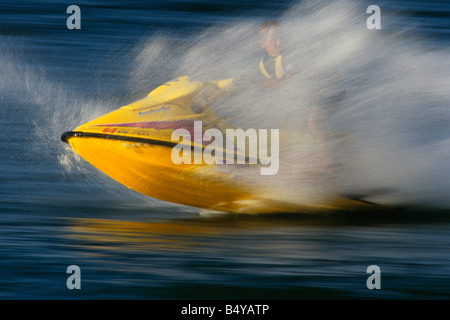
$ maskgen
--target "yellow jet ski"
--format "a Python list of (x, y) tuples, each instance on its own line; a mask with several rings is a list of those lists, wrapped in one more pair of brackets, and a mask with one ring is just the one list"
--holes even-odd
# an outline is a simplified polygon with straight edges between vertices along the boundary
[[(191, 81), (187, 75), (163, 84), (151, 92), (143, 99), (125, 106), (82, 125), (71, 131), (63, 133), (61, 137), (62, 141), (68, 142), (76, 153), (115, 180), (136, 191), (151, 197), (166, 201), (209, 210), (234, 213), (267, 213), (351, 209), (371, 206), (371, 204), (355, 199), (335, 196), (313, 201), (299, 199), (282, 189), (273, 188), (270, 183), (275, 178), (268, 176), (266, 180), (260, 173), (260, 168), (268, 166), (261, 162), (251, 160), (253, 155), (245, 148), (228, 150), (219, 146), (209, 155), (220, 154), (225, 158), (231, 153), (234, 160), (240, 155), (243, 162), (238, 163), (195, 161), (196, 153), (188, 150), (206, 151), (210, 145), (196, 138), (198, 123), (202, 125), (201, 134), (210, 129), (216, 129), (222, 132), (235, 128), (210, 108), (210, 103), (225, 93), (232, 84), (232, 79), (218, 80), (205, 83), (197, 81)], [(191, 133), (190, 139), (178, 135), (174, 140), (174, 133), (178, 130), (186, 134)], [(176, 155), (183, 154), (184, 162), (174, 161), (174, 150)]]

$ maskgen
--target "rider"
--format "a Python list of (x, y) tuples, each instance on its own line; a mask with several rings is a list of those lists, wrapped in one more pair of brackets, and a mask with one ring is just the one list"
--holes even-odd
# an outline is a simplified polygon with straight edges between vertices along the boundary
[(259, 31), (259, 40), (260, 46), (266, 51), (259, 63), (259, 69), (265, 78), (264, 84), (265, 86), (276, 87), (281, 85), (282, 81), (291, 77), (288, 69), (287, 71), (283, 61), (283, 57), (281, 53), (281, 41), (279, 32), (279, 24), (275, 21), (267, 21), (260, 26)]
[[(316, 100), (311, 109), (308, 116), (308, 127), (314, 138), (323, 150), (326, 163), (331, 165), (333, 160), (329, 148), (331, 141), (331, 135), (326, 123), (330, 118), (338, 109), (345, 97), (345, 89), (343, 85), (342, 80), (337, 72), (331, 70), (325, 74), (316, 74), (316, 78), (326, 79), (326, 83), (331, 83), (332, 88), (321, 88), (320, 93), (320, 97)], [(263, 85), (269, 87), (278, 87), (295, 75), (292, 65), (283, 60), (280, 32), (280, 24), (276, 21), (268, 21), (261, 24), (259, 31), (259, 42), (265, 53), (259, 63), (259, 67), (260, 71), (263, 76)]]

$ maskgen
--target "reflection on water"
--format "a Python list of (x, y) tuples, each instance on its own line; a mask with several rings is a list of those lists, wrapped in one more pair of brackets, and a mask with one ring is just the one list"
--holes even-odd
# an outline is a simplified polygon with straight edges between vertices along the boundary
[[(421, 297), (448, 298), (446, 291), (450, 284), (447, 275), (450, 264), (443, 263), (442, 251), (449, 245), (447, 231), (447, 214), (405, 210), (386, 214), (371, 212), (349, 212), (344, 214), (302, 215), (275, 215), (253, 216), (232, 215), (213, 218), (197, 218), (150, 221), (127, 221), (106, 219), (68, 218), (65, 236), (70, 239), (72, 249), (80, 253), (80, 257), (75, 262), (79, 264), (89, 282), (84, 293), (90, 295), (94, 293), (102, 297), (122, 296), (131, 290), (138, 297), (169, 299), (214, 298), (236, 299), (243, 298), (261, 299), (318, 298), (348, 297), (367, 298)], [(372, 292), (366, 288), (366, 268), (373, 264), (379, 265), (383, 274), (383, 290)], [(424, 250), (416, 250), (419, 242)], [(96, 292), (97, 287), (107, 291)]]
[(294, 234), (303, 234), (315, 231), (319, 233), (329, 228), (338, 228), (337, 231), (357, 227), (377, 227), (413, 225), (417, 223), (444, 222), (449, 220), (448, 213), (444, 210), (425, 211), (421, 209), (388, 208), (384, 210), (366, 211), (327, 212), (307, 214), (283, 214), (241, 215), (227, 214), (214, 217), (200, 217), (189, 219), (157, 220), (159, 222), (80, 218), (69, 218), (67, 229), (67, 236), (82, 243), (93, 243), (100, 245), (103, 249), (127, 246), (127, 250), (132, 251), (163, 250), (186, 251), (196, 250), (202, 246), (207, 246), (212, 244), (211, 240), (229, 239), (246, 236), (262, 236), (273, 233)]
[(157, 222), (159, 223), (92, 219), (76, 219), (69, 228), (70, 236), (74, 239), (81, 240), (85, 242), (107, 244), (102, 246), (103, 249), (127, 246), (126, 250), (133, 251), (147, 251), (149, 248), (154, 249), (184, 251), (202, 244), (201, 238), (206, 238), (212, 235), (223, 233), (223, 229), (208, 226), (194, 225), (175, 222), (171, 223)]

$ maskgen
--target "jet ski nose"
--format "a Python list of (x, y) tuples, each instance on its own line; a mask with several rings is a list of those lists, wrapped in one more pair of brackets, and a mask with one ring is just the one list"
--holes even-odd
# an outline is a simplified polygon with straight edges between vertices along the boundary
[(61, 136), (61, 141), (62, 141), (66, 143), (68, 143), (68, 139), (70, 135), (70, 132), (64, 132)]
[(68, 143), (68, 140), (73, 137), (78, 136), (81, 134), (78, 132), (70, 131), (66, 131), (68, 132), (64, 132), (61, 136), (61, 140), (66, 143)]

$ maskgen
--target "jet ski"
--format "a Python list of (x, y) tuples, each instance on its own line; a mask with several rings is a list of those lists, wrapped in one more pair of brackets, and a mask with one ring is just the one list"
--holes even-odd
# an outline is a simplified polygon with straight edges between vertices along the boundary
[[(250, 152), (250, 148), (241, 145), (229, 150), (225, 144), (221, 145), (215, 140), (205, 141), (197, 136), (211, 129), (223, 132), (236, 129), (225, 119), (220, 116), (211, 108), (211, 104), (225, 96), (232, 86), (233, 79), (225, 79), (206, 82), (191, 81), (188, 76), (183, 76), (163, 84), (152, 91), (144, 98), (104, 115), (62, 134), (61, 140), (70, 144), (74, 151), (88, 162), (118, 182), (142, 194), (165, 201), (203, 209), (215, 212), (242, 213), (308, 212), (320, 210), (344, 210), (372, 206), (367, 202), (340, 196), (327, 197), (319, 200), (309, 201), (309, 197), (296, 198), (294, 188), (283, 189), (276, 186), (276, 175), (261, 176), (261, 169), (267, 168), (267, 163), (257, 158), (261, 155)], [(209, 151), (210, 157), (220, 154), (223, 161), (196, 161), (196, 150), (200, 152)], [(323, 175), (316, 175), (313, 171), (299, 177), (306, 183), (310, 179), (323, 179)], [(230, 159), (241, 159), (242, 161), (225, 161), (231, 153)]]

